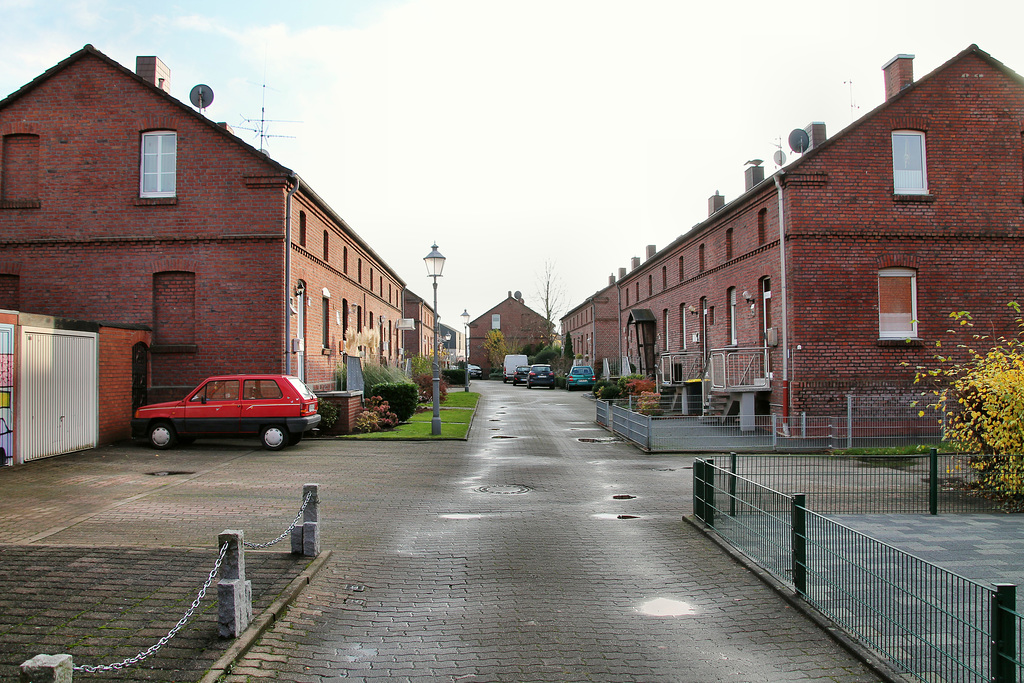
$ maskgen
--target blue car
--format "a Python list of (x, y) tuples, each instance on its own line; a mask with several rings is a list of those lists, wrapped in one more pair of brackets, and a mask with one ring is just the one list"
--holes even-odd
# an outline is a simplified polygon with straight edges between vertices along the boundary
[(566, 390), (571, 391), (577, 388), (588, 389), (593, 389), (596, 380), (594, 370), (588, 366), (574, 366), (566, 376)]
[(544, 364), (536, 364), (531, 366), (527, 378), (527, 388), (531, 389), (537, 386), (547, 386), (553, 389), (555, 388), (555, 374), (550, 365)]

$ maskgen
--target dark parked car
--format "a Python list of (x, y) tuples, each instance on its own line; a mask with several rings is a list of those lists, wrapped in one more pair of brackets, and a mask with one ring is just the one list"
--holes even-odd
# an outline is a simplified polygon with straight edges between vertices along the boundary
[(595, 375), (593, 369), (588, 366), (573, 366), (570, 370), (566, 377), (566, 390), (571, 391), (577, 388), (588, 389), (592, 389), (595, 384)]
[(523, 366), (518, 366), (512, 381), (514, 387), (520, 384), (526, 384), (527, 382), (531, 366), (525, 365)]
[(555, 388), (555, 374), (550, 365), (542, 364), (535, 364), (530, 367), (527, 379), (527, 388), (531, 389), (535, 386), (547, 386), (553, 389)]
[(472, 364), (468, 364), (469, 375), (471, 379), (477, 379), (482, 378), (482, 370), (480, 366)]
[(182, 400), (141, 406), (131, 421), (133, 439), (145, 439), (156, 449), (169, 449), (179, 442), (187, 445), (196, 438), (258, 436), (266, 449), (277, 450), (299, 442), (305, 432), (317, 426), (321, 420), (316, 396), (296, 377), (281, 375), (228, 375), (208, 378)]

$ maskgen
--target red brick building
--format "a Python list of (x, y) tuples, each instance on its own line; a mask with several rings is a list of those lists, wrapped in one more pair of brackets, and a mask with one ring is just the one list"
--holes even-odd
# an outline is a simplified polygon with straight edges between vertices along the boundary
[(822, 123), (808, 125), (806, 152), (766, 180), (760, 165), (748, 167), (746, 192), (728, 204), (718, 193), (709, 200), (709, 217), (660, 251), (650, 248), (645, 261), (620, 274), (617, 328), (632, 362), (671, 388), (701, 378), (708, 389), (763, 412), (829, 415), (842, 411), (848, 393), (883, 400), (903, 399), (913, 392), (914, 366), (931, 363), (938, 340), (949, 350), (949, 312), (969, 309), (987, 335), (1013, 334), (1018, 330), (1005, 304), (1022, 298), (1024, 267), (1024, 80), (973, 44), (930, 74), (914, 83), (911, 55), (900, 55), (883, 67), (888, 100), (828, 140)]
[(403, 358), (409, 358), (420, 355), (432, 358), (434, 351), (434, 312), (432, 306), (413, 292), (407, 289), (404, 294), (404, 317), (413, 321), (414, 329), (403, 330)]
[(565, 313), (561, 320), (562, 339), (571, 339), (573, 354), (600, 373), (604, 372), (604, 360), (608, 361), (610, 374), (617, 372), (617, 363), (624, 349), (618, 332), (619, 294), (614, 274), (609, 279), (609, 285), (603, 289), (588, 297), (584, 301)]
[(510, 353), (520, 353), (522, 349), (528, 346), (541, 346), (549, 344), (547, 320), (541, 315), (526, 306), (521, 296), (514, 296), (509, 290), (507, 298), (468, 324), (469, 336), (468, 344), (470, 355), (469, 362), (480, 366), (486, 376), (491, 365), (484, 347), (487, 335), (492, 329), (501, 331), (504, 337)]
[[(397, 323), (401, 313), (404, 282), (299, 176), (169, 94), (170, 72), (156, 57), (139, 58), (135, 74), (87, 45), (0, 102), (0, 308), (151, 328), (149, 400), (178, 397), (210, 373), (283, 372), (300, 376), (316, 389), (332, 388), (335, 369), (344, 353), (374, 353), (387, 362), (398, 363)], [(360, 349), (345, 346), (349, 331), (365, 332)]]

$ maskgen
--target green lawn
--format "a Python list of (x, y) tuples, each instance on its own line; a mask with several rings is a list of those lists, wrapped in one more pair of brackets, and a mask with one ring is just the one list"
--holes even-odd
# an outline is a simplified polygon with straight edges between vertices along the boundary
[(391, 439), (406, 440), (455, 439), (466, 439), (480, 394), (473, 392), (449, 391), (446, 399), (441, 405), (440, 415), (441, 421), (441, 433), (438, 437), (431, 434), (431, 426), (433, 415), (432, 403), (420, 404), (428, 410), (414, 414), (408, 422), (401, 424), (392, 431), (348, 435), (340, 438), (368, 440)]

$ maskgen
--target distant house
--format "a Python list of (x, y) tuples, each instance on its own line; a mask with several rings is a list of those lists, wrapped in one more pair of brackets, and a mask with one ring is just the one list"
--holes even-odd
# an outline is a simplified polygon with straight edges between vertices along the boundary
[(411, 358), (417, 356), (423, 356), (432, 357), (434, 352), (434, 312), (432, 306), (419, 296), (410, 290), (405, 290), (403, 297), (404, 305), (404, 317), (413, 321), (414, 329), (403, 330), (403, 358)]
[[(170, 71), (157, 57), (139, 57), (134, 73), (87, 45), (0, 102), (0, 308), (151, 329), (152, 341), (142, 362), (148, 366), (149, 401), (178, 398), (210, 373), (281, 372), (298, 375), (316, 389), (333, 388), (335, 369), (344, 354), (376, 353), (383, 362), (398, 363), (397, 321), (401, 318), (404, 281), (301, 177), (170, 94)], [(350, 331), (365, 332), (359, 348), (346, 343)]]
[[(728, 204), (718, 192), (709, 199), (709, 217), (658, 252), (651, 246), (643, 263), (635, 258), (628, 273), (622, 269), (609, 298), (618, 301), (617, 320), (594, 321), (623, 342), (625, 353), (643, 373), (656, 376), (667, 393), (693, 382), (702, 383), (707, 406), (739, 404), (743, 412), (826, 415), (844, 412), (848, 394), (884, 403), (904, 401), (915, 392), (914, 367), (931, 363), (937, 340), (955, 354), (947, 339), (950, 311), (971, 310), (977, 328), (993, 336), (1018, 332), (1005, 304), (1024, 295), (1024, 205), (1024, 82), (1019, 75), (974, 45), (914, 83), (912, 55), (899, 55), (883, 67), (887, 101), (829, 139), (823, 123), (813, 123), (793, 136), (807, 148), (797, 159), (766, 179), (759, 161), (746, 168), (746, 192)], [(569, 328), (582, 334), (587, 302), (572, 310)]]
[(519, 353), (523, 348), (542, 346), (548, 343), (548, 323), (544, 317), (526, 306), (521, 296), (514, 296), (509, 290), (507, 298), (469, 323), (469, 362), (480, 366), (486, 374), (491, 366), (484, 346), (488, 332), (492, 330), (500, 330), (511, 353)]
[(571, 338), (572, 350), (576, 358), (595, 368), (598, 372), (603, 373), (606, 360), (609, 374), (618, 374), (618, 364), (624, 349), (621, 337), (618, 333), (618, 317), (619, 311), (618, 292), (615, 276), (610, 276), (609, 285), (603, 289), (588, 297), (584, 301), (565, 313), (561, 319), (562, 339)]

